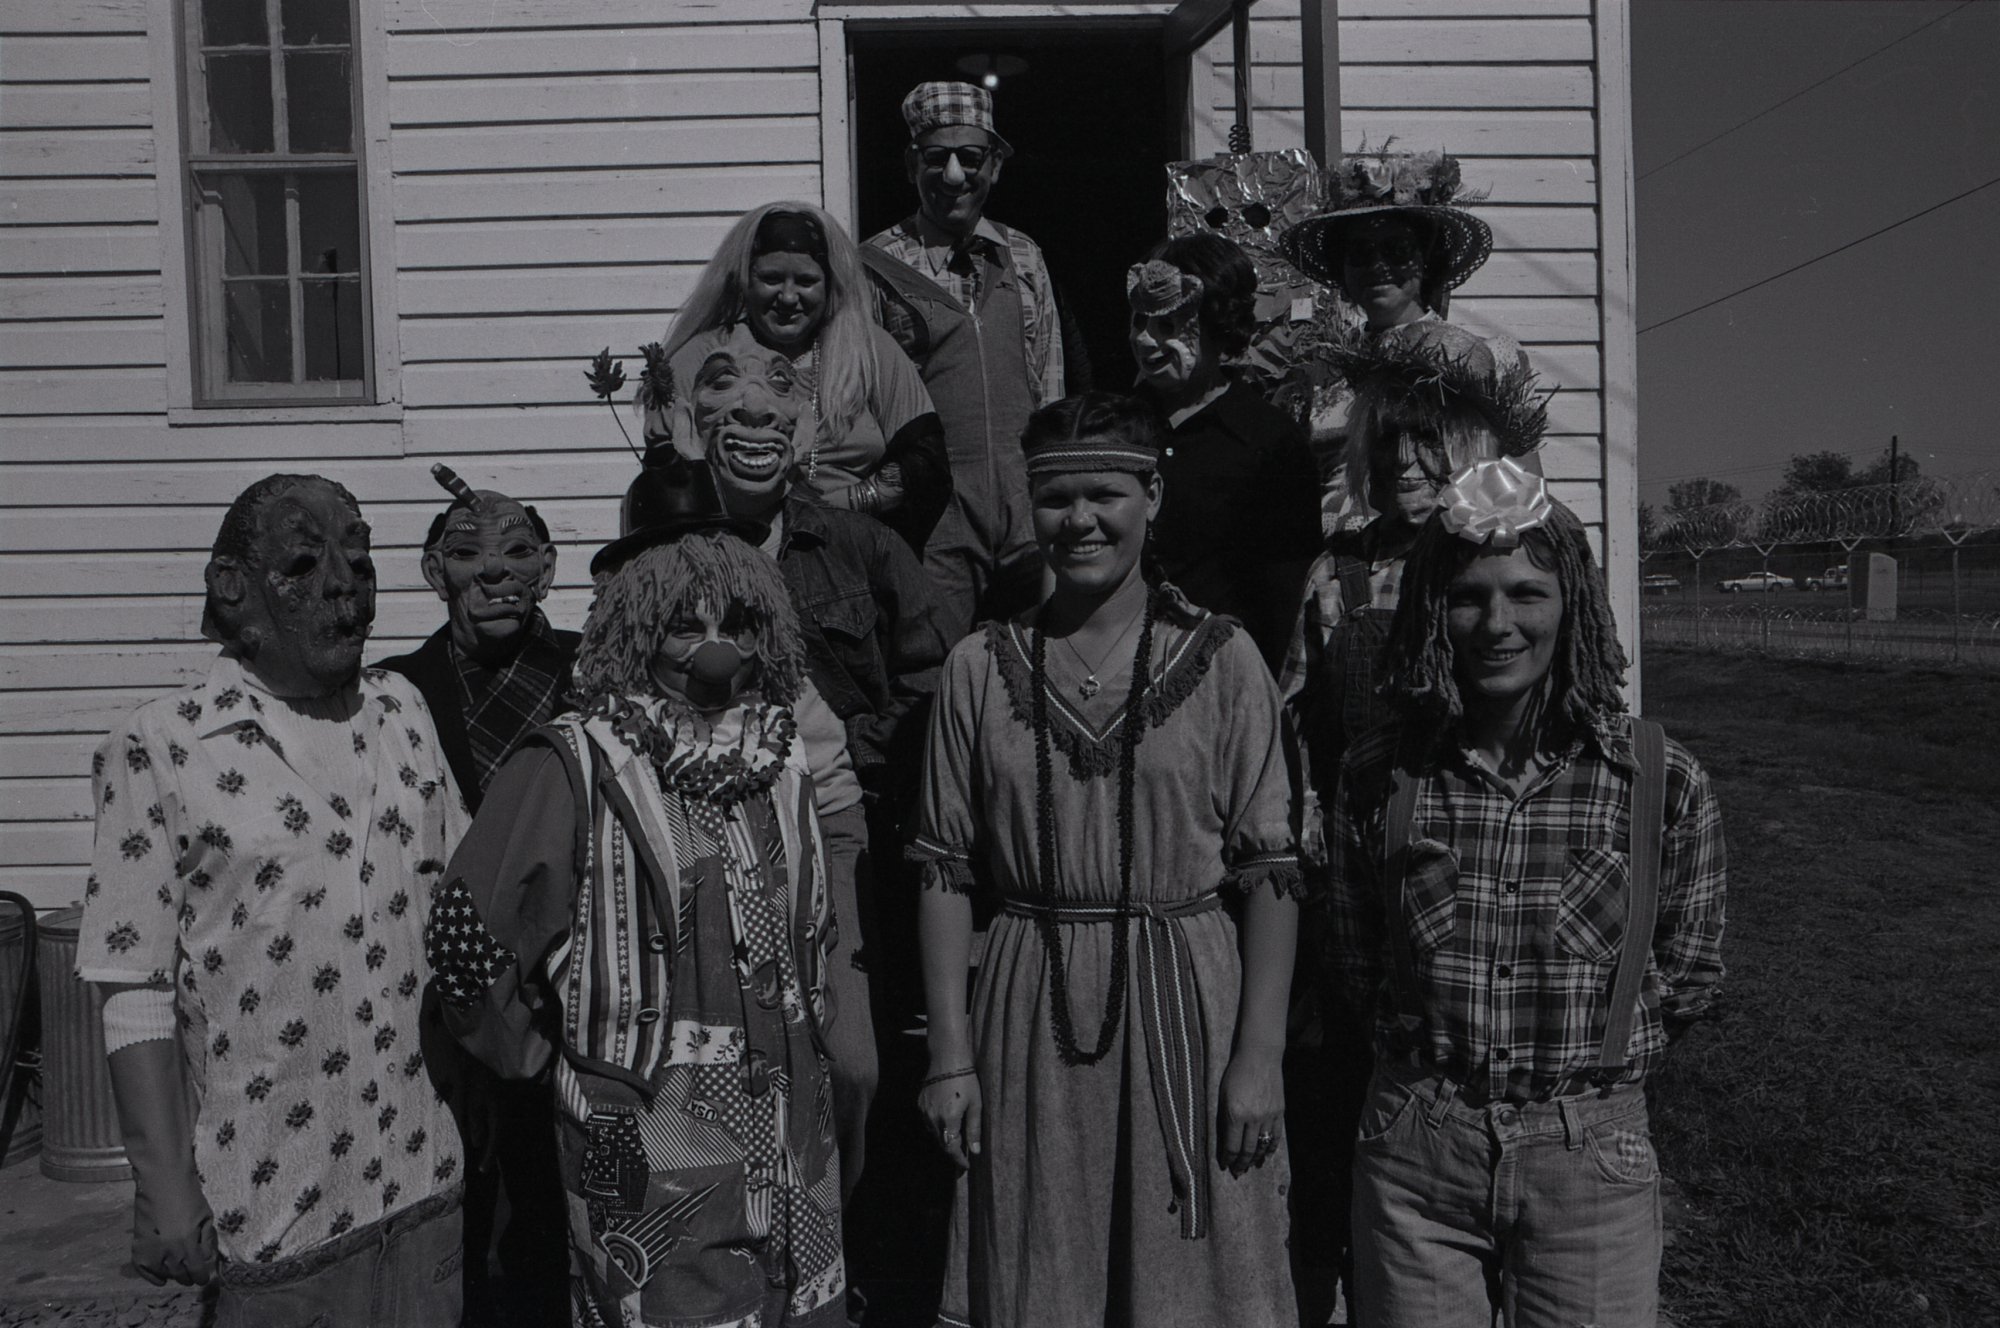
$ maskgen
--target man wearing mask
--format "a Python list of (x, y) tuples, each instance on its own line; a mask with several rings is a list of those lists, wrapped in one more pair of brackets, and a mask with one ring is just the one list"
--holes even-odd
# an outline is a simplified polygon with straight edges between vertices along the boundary
[[(423, 576), (447, 607), (447, 621), (413, 653), (381, 661), (380, 668), (405, 675), (422, 692), (436, 723), (440, 748), (474, 813), (496, 771), (527, 734), (568, 708), (568, 682), (580, 634), (554, 629), (538, 605), (553, 583), (558, 553), (536, 509), (494, 490), (473, 491), (442, 465), (432, 471), (455, 498), (431, 523), (422, 557)], [(435, 998), (426, 1001), (422, 1026), (432, 1078), (451, 1106), (467, 1150), (464, 1289), (467, 1326), (560, 1322), (568, 1313), (568, 1269), (562, 1195), (554, 1151), (554, 1122), (546, 1084), (504, 1082), (457, 1045), (444, 1031)], [(505, 1290), (501, 1296), (487, 1266), (504, 1186), (509, 1216), (496, 1234)]]
[[(695, 441), (686, 451), (706, 458), (730, 515), (754, 522), (766, 532), (759, 546), (778, 561), (800, 621), (807, 677), (826, 706), (803, 703), (794, 707), (813, 772), (838, 935), (827, 973), (836, 1013), (828, 1028), (844, 1198), (851, 1197), (865, 1160), (866, 1121), (878, 1082), (878, 1054), (871, 1021), (870, 978), (911, 995), (922, 981), (915, 962), (914, 900), (879, 909), (874, 893), (901, 880), (899, 817), (912, 795), (929, 706), (946, 649), (934, 592), (916, 557), (899, 537), (873, 518), (825, 505), (796, 484), (798, 453), (793, 434), (809, 392), (785, 356), (764, 346), (742, 325), (701, 334), (689, 344), (696, 369), (675, 417), (674, 432)], [(863, 973), (854, 961), (865, 935), (874, 965), (908, 955), (904, 970)], [(845, 730), (820, 734), (815, 722), (829, 707)], [(846, 760), (815, 759), (814, 753), (845, 739)]]
[(247, 488), (226, 512), (207, 566), (203, 634), (223, 647), (204, 681), (143, 705), (109, 734), (92, 763), (98, 830), (79, 941), (78, 974), (105, 987), (104, 1021), (114, 1095), (136, 1183), (132, 1264), (149, 1281), (221, 1282), (215, 1322), (225, 1328), (318, 1320), (346, 1325), (435, 1325), (459, 1320), (461, 1158), (456, 1128), (426, 1078), (417, 1032), (419, 998), (430, 972), (422, 943), (433, 891), (467, 818), (422, 697), (404, 678), (359, 667), (376, 600), (369, 528), (348, 491), (318, 476), (274, 475)]
[(884, 325), (916, 363), (943, 422), (956, 497), (925, 548), (925, 565), (939, 583), (949, 638), (956, 641), (978, 620), (1009, 615), (1038, 598), (1041, 574), (1028, 517), (1025, 465), (1018, 439), (1031, 411), (1064, 395), (1062, 336), (1053, 286), (1040, 250), (1028, 236), (985, 217), (986, 202), (1012, 147), (995, 131), (991, 94), (965, 83), (925, 82), (914, 88), (901, 105), (912, 140), (905, 153), (906, 174), (918, 191), (919, 211), (870, 239), (861, 252), (878, 286), (878, 310)]
[(797, 618), (778, 568), (751, 546), (763, 529), (726, 511), (706, 465), (671, 456), (645, 468), (626, 495), (619, 537), (592, 559), (597, 589), (575, 670), (581, 705), (536, 732), (506, 764), (446, 876), (430, 941), (451, 1029), (494, 1070), (516, 1079), (551, 1071), (578, 1324), (729, 1324), (837, 1328), (846, 1321), (837, 1154), (824, 1026), (831, 1013), (825, 966), (834, 928), (809, 768), (792, 705), (805, 691)]

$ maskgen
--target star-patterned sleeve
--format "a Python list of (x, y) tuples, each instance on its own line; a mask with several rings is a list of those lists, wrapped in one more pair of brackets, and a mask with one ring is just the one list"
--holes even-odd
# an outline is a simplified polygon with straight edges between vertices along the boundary
[(91, 872), (87, 880), (78, 947), (77, 973), (87, 981), (161, 986), (173, 981), (187, 882), (183, 873), (190, 846), (176, 789), (175, 766), (186, 752), (142, 710), (115, 727), (93, 755), (92, 785), (96, 825)]
[(530, 743), (509, 758), (485, 793), (480, 811), (453, 854), (434, 904), (426, 947), (444, 1005), (446, 1026), (466, 1048), (504, 1078), (530, 1078), (546, 1064), (553, 1046), (538, 1024), (537, 1013), (543, 1006), (541, 960), (569, 927), (575, 890), (576, 800), (562, 757), (545, 743)]

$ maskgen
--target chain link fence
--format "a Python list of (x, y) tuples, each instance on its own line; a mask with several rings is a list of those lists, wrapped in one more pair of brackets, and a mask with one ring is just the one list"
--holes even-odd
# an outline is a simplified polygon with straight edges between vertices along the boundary
[[(1641, 639), (1651, 643), (2000, 669), (2000, 472), (1957, 477), (1927, 477), (1825, 493), (1783, 494), (1668, 514), (1642, 535)], [(1894, 563), (1894, 597), (1885, 597), (1886, 584), (1869, 585), (1870, 554), (1886, 554)]]

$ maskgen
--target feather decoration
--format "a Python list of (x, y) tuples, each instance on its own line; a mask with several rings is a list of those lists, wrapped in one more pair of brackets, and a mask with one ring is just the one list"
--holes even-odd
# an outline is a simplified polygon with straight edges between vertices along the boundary
[(1393, 400), (1414, 412), (1422, 423), (1439, 432), (1447, 416), (1467, 408), (1478, 413), (1492, 430), (1504, 456), (1522, 456), (1537, 449), (1547, 428), (1547, 402), (1555, 389), (1542, 389), (1533, 371), (1517, 362), (1494, 368), (1490, 355), (1483, 364), (1472, 354), (1453, 355), (1446, 346), (1432, 342), (1413, 344), (1359, 338), (1326, 347), (1321, 354), (1357, 397), (1372, 396)]

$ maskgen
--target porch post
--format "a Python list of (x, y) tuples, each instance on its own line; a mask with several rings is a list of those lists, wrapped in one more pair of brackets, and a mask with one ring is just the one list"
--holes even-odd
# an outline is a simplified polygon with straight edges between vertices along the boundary
[(1342, 151), (1338, 7), (1338, 0), (1301, 0), (1302, 67), (1304, 87), (1304, 145), (1323, 169), (1337, 162)]

